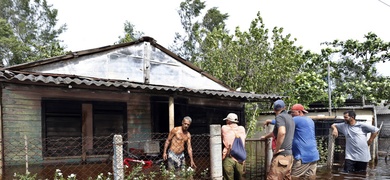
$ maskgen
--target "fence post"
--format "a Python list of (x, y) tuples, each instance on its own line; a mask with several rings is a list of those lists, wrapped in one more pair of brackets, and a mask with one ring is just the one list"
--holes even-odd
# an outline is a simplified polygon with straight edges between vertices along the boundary
[(124, 178), (123, 158), (123, 143), (122, 136), (120, 135), (114, 135), (113, 142), (113, 148), (114, 152), (113, 157), (113, 170), (114, 180), (123, 180)]
[(222, 180), (223, 176), (222, 157), (222, 149), (221, 130), (221, 126), (219, 125), (210, 125), (210, 165), (211, 179), (214, 180)]
[(333, 131), (332, 128), (329, 128), (328, 143), (328, 148), (327, 165), (328, 169), (331, 169), (333, 165), (334, 149), (335, 144), (335, 140), (332, 134)]
[(30, 173), (29, 172), (29, 170), (28, 163), (29, 165), (28, 160), (28, 144), (27, 137), (28, 136), (24, 135), (25, 147), (25, 157), (26, 163), (25, 161), (26, 165), (25, 163), (26, 169), (26, 174)]

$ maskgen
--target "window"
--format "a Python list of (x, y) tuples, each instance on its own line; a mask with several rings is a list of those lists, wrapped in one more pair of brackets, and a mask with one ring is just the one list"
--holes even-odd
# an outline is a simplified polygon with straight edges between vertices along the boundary
[(126, 120), (127, 116), (126, 103), (120, 102), (85, 102), (77, 101), (55, 100), (43, 100), (42, 105), (43, 129), (42, 129), (44, 140), (43, 146), (44, 148), (44, 156), (47, 157), (73, 156), (107, 154), (111, 151), (112, 139), (113, 134), (122, 133), (127, 132)]

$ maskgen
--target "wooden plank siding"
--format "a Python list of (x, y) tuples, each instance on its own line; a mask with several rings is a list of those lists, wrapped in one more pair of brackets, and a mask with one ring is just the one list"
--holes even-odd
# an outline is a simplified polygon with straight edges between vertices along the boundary
[[(11, 88), (4, 88), (2, 91), (2, 96), (3, 102), (2, 106), (3, 130), (4, 154), (4, 165), (13, 165), (23, 163), (25, 150), (24, 136), (26, 136), (29, 141), (41, 141), (42, 130), (41, 125), (41, 104), (39, 95), (28, 90), (22, 91), (18, 90), (16, 91)], [(42, 152), (39, 150), (43, 148), (40, 142), (33, 145), (39, 147), (28, 151), (28, 156), (35, 156), (38, 160), (42, 160)]]
[[(149, 140), (160, 141), (160, 149), (166, 137), (160, 136), (153, 137), (152, 132), (167, 133), (165, 130), (155, 131), (156, 129), (152, 126), (160, 126), (168, 123), (166, 115), (168, 111), (168, 101), (164, 101), (157, 107), (158, 111), (152, 109), (152, 97), (162, 97), (168, 99), (167, 94), (153, 94), (149, 91), (144, 93), (140, 91), (123, 92), (106, 90), (68, 88), (68, 86), (63, 86), (53, 87), (49, 86), (27, 85), (3, 83), (2, 96), (2, 108), (3, 136), (5, 142), (10, 142), (15, 139), (19, 139), (11, 144), (4, 143), (5, 165), (19, 163), (23, 163), (24, 153), (24, 147), (23, 136), (26, 135), (30, 141), (34, 140), (35, 149), (29, 152), (29, 156), (34, 157), (34, 163), (38, 164), (44, 162), (67, 158), (84, 160), (93, 155), (102, 155), (109, 152), (109, 147), (97, 147), (102, 144), (94, 144), (93, 149), (90, 146), (91, 140), (84, 142), (84, 145), (90, 144), (88, 148), (83, 150), (81, 147), (82, 141), (74, 138), (74, 142), (52, 142), (58, 144), (46, 144), (51, 142), (46, 141), (42, 142), (44, 133), (43, 131), (43, 112), (42, 101), (56, 100), (73, 101), (81, 102), (88, 105), (92, 102), (117, 102), (126, 103), (126, 120), (127, 132), (124, 141), (132, 142), (136, 141), (137, 143), (128, 143), (126, 149), (144, 147), (144, 143)], [(224, 124), (223, 118), (230, 112), (235, 112), (241, 114), (241, 118), (240, 123), (245, 124), (243, 110), (244, 104), (236, 100), (217, 99), (199, 96), (181, 96), (176, 98), (175, 117), (175, 125), (180, 125), (181, 119), (186, 115), (191, 116), (194, 121), (190, 130), (192, 134), (207, 133), (208, 124)], [(208, 147), (204, 146), (194, 147), (194, 153), (202, 153), (206, 151)], [(100, 142), (111, 142), (110, 138), (104, 139), (99, 136)], [(63, 151), (63, 154), (59, 154), (62, 147), (71, 147)], [(43, 154), (47, 148), (52, 148), (48, 152), (52, 154)], [(55, 141), (58, 136), (54, 136), (51, 140)], [(53, 133), (61, 133), (56, 131), (50, 131)], [(97, 140), (94, 136), (92, 142)], [(78, 148), (72, 151), (72, 147)], [(182, 101), (176, 99), (182, 99)]]
[[(152, 130), (150, 103), (150, 96), (144, 95), (145, 96), (140, 96), (132, 97), (134, 98), (128, 100), (127, 105), (128, 124), (127, 125), (128, 131), (128, 135), (127, 137), (128, 141), (144, 141), (149, 140), (153, 137), (150, 137)], [(143, 144), (128, 144), (128, 148), (139, 148), (139, 146), (143, 147)]]
[(111, 91), (103, 91), (83, 89), (71, 89), (64, 87), (50, 87), (26, 85), (20, 85), (4, 83), (2, 93), (2, 112), (3, 132), (4, 152), (5, 156), (4, 159), (5, 165), (19, 163), (23, 163), (24, 145), (23, 138), (25, 134), (30, 141), (34, 141), (35, 148), (28, 153), (43, 162), (42, 148), (42, 109), (41, 105), (42, 99), (56, 99), (82, 101), (93, 101), (126, 102), (127, 106), (127, 127), (128, 139), (137, 139), (138, 137), (132, 134), (147, 133), (151, 132), (150, 98), (148, 95), (127, 93), (119, 93)]

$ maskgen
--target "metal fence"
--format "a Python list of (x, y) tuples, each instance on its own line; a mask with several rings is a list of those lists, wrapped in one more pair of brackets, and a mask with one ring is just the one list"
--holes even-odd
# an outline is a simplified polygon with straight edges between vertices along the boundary
[(247, 152), (247, 159), (245, 163), (245, 175), (246, 179), (260, 180), (266, 178), (267, 171), (269, 167), (267, 161), (270, 161), (272, 155), (267, 152), (269, 152), (268, 150), (270, 145), (270, 141), (268, 140), (250, 139), (246, 139), (246, 143), (245, 147)]
[[(2, 179), (14, 179), (14, 174), (26, 174), (27, 170), (31, 174), (36, 174), (36, 179), (53, 179), (56, 173), (60, 172), (65, 179), (75, 173), (77, 179), (98, 179), (103, 176), (106, 177), (112, 176), (114, 172), (113, 165), (113, 157), (114, 153), (113, 142), (114, 135), (104, 137), (82, 138), (32, 138), (26, 137), (2, 140), (4, 156), (3, 159), (3, 174)], [(147, 175), (153, 174), (154, 179), (163, 179), (166, 162), (161, 159), (165, 141), (168, 135), (167, 133), (138, 133), (133, 135), (125, 134), (121, 134), (123, 138), (123, 150), (122, 150), (124, 170), (125, 175), (129, 175), (133, 172), (135, 167), (141, 167), (140, 173)], [(267, 145), (264, 141), (249, 139), (246, 142), (246, 147), (248, 154), (246, 165), (246, 175), (247, 179), (264, 179), (266, 173)], [(210, 138), (209, 134), (192, 134), (192, 139), (193, 157), (197, 167), (191, 176), (191, 179), (210, 179)], [(184, 151), (187, 163), (189, 166), (189, 159), (186, 147)]]

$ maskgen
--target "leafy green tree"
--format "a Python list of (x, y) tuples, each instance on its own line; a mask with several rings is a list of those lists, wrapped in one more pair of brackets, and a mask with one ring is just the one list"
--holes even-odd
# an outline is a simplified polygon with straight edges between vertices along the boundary
[(328, 83), (328, 65), (330, 61), (327, 58), (329, 57), (330, 51), (329, 49), (323, 49), (321, 54), (314, 53), (307, 51), (303, 54), (303, 58), (304, 62), (299, 69), (298, 68), (299, 73), (295, 75), (292, 85), (293, 88), (288, 92), (288, 96), (292, 98), (289, 99), (290, 104), (300, 103), (306, 106), (314, 102), (324, 102), (328, 100), (328, 92), (329, 88)]
[(299, 73), (299, 70), (304, 61), (302, 48), (294, 45), (295, 40), (291, 40), (291, 35), (283, 36), (283, 29), (275, 27), (272, 31), (272, 36), (269, 38), (269, 30), (265, 26), (259, 13), (257, 17), (252, 22), (248, 32), (242, 32), (237, 27), (234, 35), (229, 35), (226, 31), (219, 29), (209, 33), (204, 42), (205, 49), (202, 57), (202, 61), (197, 62), (197, 65), (214, 76), (220, 79), (231, 87), (236, 88), (241, 87), (243, 91), (260, 93), (261, 94), (276, 94), (287, 95), (291, 88), (291, 84), (295, 75)]
[(180, 10), (178, 11), (181, 21), (182, 26), (185, 34), (176, 33), (173, 45), (168, 48), (183, 58), (193, 62), (200, 60), (198, 57), (203, 53), (202, 50), (203, 50), (202, 43), (205, 38), (207, 33), (212, 31), (215, 28), (225, 28), (225, 20), (229, 17), (228, 14), (223, 14), (215, 7), (208, 9), (203, 18), (201, 18), (202, 12), (206, 7), (204, 1), (196, 0), (186, 0), (180, 3)]
[(229, 15), (227, 13), (223, 14), (215, 7), (214, 7), (210, 9), (209, 9), (203, 18), (202, 25), (207, 31), (208, 32), (214, 31), (213, 30), (214, 28), (218, 28), (225, 29), (226, 24), (225, 23), (224, 21), (228, 19)]
[(332, 76), (334, 85), (332, 92), (332, 99), (336, 99), (339, 104), (343, 102), (346, 99), (361, 99), (363, 103), (367, 100), (374, 102), (378, 102), (385, 99), (390, 99), (388, 91), (389, 83), (389, 78), (379, 75), (376, 68), (377, 63), (382, 62), (386, 62), (390, 60), (390, 42), (385, 42), (379, 38), (376, 34), (370, 32), (364, 36), (365, 41), (361, 42), (357, 40), (350, 39), (345, 41), (335, 40), (332, 42), (327, 42), (324, 44), (328, 45), (332, 56)]
[(124, 31), (125, 33), (123, 37), (119, 36), (119, 41), (114, 44), (122, 43), (131, 42), (136, 40), (140, 38), (141, 38), (144, 33), (135, 29), (135, 25), (128, 21), (127, 20), (124, 24)]
[(196, 43), (199, 38), (200, 24), (197, 22), (193, 22), (200, 16), (201, 12), (205, 7), (205, 2), (198, 0), (186, 0), (180, 3), (180, 9), (178, 11), (181, 21), (182, 26), (185, 34), (183, 35), (177, 32), (174, 39), (174, 45), (168, 48), (183, 58), (191, 61), (194, 56), (196, 48)]
[(4, 19), (0, 19), (0, 59), (1, 59), (7, 62), (8, 61), (12, 59), (17, 60), (23, 59), (25, 57), (17, 57), (23, 54), (23, 52), (24, 52), (29, 50), (22, 42), (18, 41), (16, 36), (14, 35), (12, 30), (10, 26)]
[[(1, 56), (6, 58), (3, 60), (6, 65), (13, 65), (21, 63), (55, 56), (63, 54), (65, 47), (61, 45), (61, 41), (57, 37), (66, 30), (66, 25), (57, 26), (57, 19), (56, 19), (58, 11), (52, 8), (52, 6), (47, 4), (46, 0), (36, 0), (32, 1), (28, 0), (0, 0), (0, 18), (5, 20), (11, 30), (13, 35), (9, 35), (9, 32), (1, 35), (8, 35), (3, 37), (12, 42), (8, 49), (12, 51), (1, 55)], [(21, 44), (21, 48), (15, 48), (14, 44)]]
[[(306, 105), (315, 102), (326, 102), (328, 98), (328, 90), (332, 88), (332, 98), (333, 106), (341, 105), (347, 98), (363, 98), (371, 100), (390, 99), (388, 89), (390, 85), (388, 77), (377, 76), (375, 65), (378, 61), (389, 61), (389, 43), (382, 42), (373, 32), (366, 35), (367, 41), (362, 43), (354, 40), (327, 42), (328, 48), (322, 49), (320, 54), (304, 51), (302, 47), (295, 45), (296, 39), (291, 38), (290, 34), (284, 35), (283, 28), (274, 27), (271, 31), (266, 28), (259, 13), (252, 22), (248, 31), (242, 31), (237, 27), (234, 34), (229, 34), (224, 25), (224, 21), (228, 16), (219, 16), (209, 11), (216, 23), (210, 27), (207, 20), (192, 22), (198, 17), (201, 10), (206, 7), (199, 1), (187, 0), (181, 4), (181, 11), (179, 11), (182, 21), (182, 25), (188, 36), (176, 36), (175, 43), (179, 40), (183, 42), (179, 55), (189, 60), (205, 71), (211, 74), (234, 89), (238, 88), (246, 92), (255, 92), (259, 94), (284, 95), (290, 97), (285, 101), (289, 104), (298, 103)], [(248, 128), (251, 133), (256, 127), (256, 114), (262, 110), (269, 110), (270, 102), (264, 103), (246, 103)], [(328, 77), (328, 66), (331, 73)], [(334, 57), (338, 57), (336, 62)]]
[[(302, 47), (298, 47), (293, 44), (297, 41), (291, 38), (291, 34), (283, 35), (283, 28), (274, 27), (271, 33), (265, 26), (259, 12), (257, 18), (253, 20), (248, 31), (242, 31), (237, 27), (234, 35), (229, 35), (228, 32), (222, 29), (215, 29), (207, 35), (202, 45), (203, 49), (202, 54), (198, 56), (201, 60), (195, 62), (200, 68), (211, 74), (221, 80), (229, 86), (233, 88), (237, 88), (241, 87), (241, 90), (247, 92), (255, 92), (259, 94), (264, 94), (291, 95), (296, 87), (294, 87), (295, 76), (299, 75), (301, 68), (306, 60), (304, 59)], [(247, 118), (249, 126), (247, 128), (251, 131), (255, 128), (256, 116), (254, 113), (258, 113), (260, 110), (269, 109), (270, 102), (263, 104), (247, 104), (248, 110)]]

